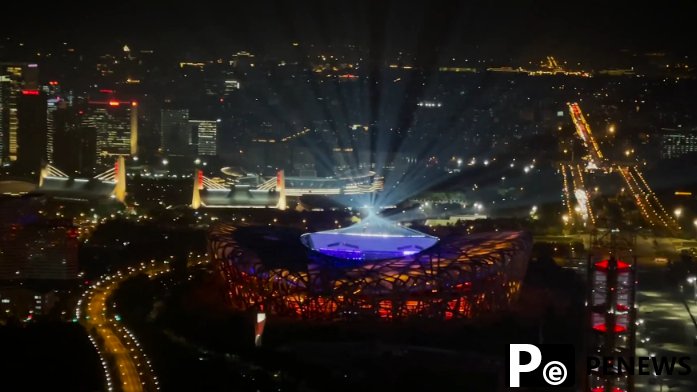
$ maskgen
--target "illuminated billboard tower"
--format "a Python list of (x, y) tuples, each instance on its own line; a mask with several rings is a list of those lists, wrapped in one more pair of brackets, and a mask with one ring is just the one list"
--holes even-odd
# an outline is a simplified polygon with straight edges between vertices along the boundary
[[(588, 322), (592, 338), (588, 347), (590, 356), (601, 358), (606, 357), (615, 358), (619, 357), (630, 358), (634, 356), (635, 348), (636, 306), (635, 301), (636, 279), (636, 261), (635, 256), (624, 260), (619, 255), (614, 229), (610, 233), (610, 244), (608, 258), (599, 258), (589, 257), (588, 274), (589, 289), (587, 297)], [(610, 375), (593, 372), (588, 376), (588, 389), (592, 392), (634, 392), (633, 376), (626, 376), (627, 369), (622, 370), (626, 373), (622, 375)], [(618, 364), (613, 362), (612, 367), (617, 368)]]
[(278, 210), (286, 210), (287, 206), (286, 201), (286, 184), (285, 179), (284, 170), (279, 170), (277, 174), (277, 180), (276, 189), (279, 194), (279, 200), (277, 206)]

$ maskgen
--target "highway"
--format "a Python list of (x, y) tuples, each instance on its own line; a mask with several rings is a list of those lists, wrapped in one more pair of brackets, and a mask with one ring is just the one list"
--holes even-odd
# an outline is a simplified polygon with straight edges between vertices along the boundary
[(592, 133), (591, 129), (586, 120), (582, 112), (578, 103), (567, 103), (571, 117), (578, 135), (581, 139), (588, 150), (593, 161), (596, 165), (600, 166), (604, 160), (604, 157), (595, 138)]
[[(116, 315), (110, 314), (109, 307), (113, 294), (121, 283), (139, 274), (145, 274), (152, 278), (171, 271), (168, 260), (157, 262), (153, 260), (147, 263), (142, 263), (136, 267), (129, 267), (125, 272), (119, 271), (110, 275), (103, 276), (86, 291), (78, 302), (75, 317), (84, 326), (93, 344), (97, 350), (105, 373), (106, 386), (108, 391), (137, 392), (159, 390), (159, 383), (150, 362), (137, 339), (120, 321)], [(196, 258), (189, 261), (189, 265), (198, 265), (207, 262), (206, 256)]]
[[(631, 165), (612, 163), (607, 162), (588, 124), (578, 103), (567, 103), (572, 120), (578, 136), (583, 142), (587, 152), (587, 159), (595, 164), (595, 168), (605, 170), (605, 173), (614, 172), (619, 173), (625, 183), (626, 187), (644, 220), (652, 227), (667, 229), (670, 233), (675, 234), (682, 229), (672, 215), (668, 213), (636, 165)], [(588, 208), (581, 208), (582, 215), (590, 214), (591, 223), (595, 223), (595, 217), (590, 209), (591, 204), (583, 179), (584, 175), (580, 165), (569, 165), (569, 171), (571, 175), (576, 197), (580, 205), (586, 204)], [(568, 193), (566, 172), (562, 169), (562, 173), (564, 177), (564, 194)]]

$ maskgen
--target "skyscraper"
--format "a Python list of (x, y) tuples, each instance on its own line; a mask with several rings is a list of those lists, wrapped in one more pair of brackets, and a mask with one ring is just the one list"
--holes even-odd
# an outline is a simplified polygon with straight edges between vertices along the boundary
[(54, 141), (54, 164), (63, 171), (70, 174), (79, 173), (89, 173), (93, 172), (96, 165), (96, 134), (94, 128), (83, 125), (81, 119), (85, 115), (72, 110), (66, 105), (62, 105), (66, 101), (62, 101), (59, 105), (58, 109), (54, 112), (54, 124), (55, 128)]
[(8, 143), (9, 145), (9, 119), (10, 113), (9, 106), (11, 101), (10, 96), (11, 91), (10, 84), (10, 78), (6, 75), (0, 74), (0, 164), (4, 164), (9, 158)]
[(67, 108), (71, 101), (70, 96), (66, 97), (61, 93), (61, 88), (58, 81), (49, 81), (47, 85), (42, 85), (42, 91), (47, 95), (47, 105), (46, 109), (47, 129), (46, 137), (47, 141), (46, 148), (46, 158), (49, 163), (53, 163), (55, 159), (55, 150), (57, 127), (63, 125), (57, 123), (57, 112), (61, 109)]
[(18, 125), (17, 114), (17, 97), (20, 93), (22, 82), (22, 67), (19, 65), (3, 64), (0, 68), (0, 134), (2, 141), (0, 146), (1, 158), (3, 162), (17, 160), (17, 129)]
[(26, 173), (38, 172), (42, 165), (46, 159), (47, 143), (47, 101), (44, 95), (38, 90), (28, 90), (26, 89), (21, 91), (17, 101), (17, 110), (18, 116), (16, 162), (17, 167), (22, 171)]
[(38, 69), (37, 64), (17, 63), (0, 63), (0, 163), (5, 164), (16, 160), (18, 151), (18, 129), (19, 125), (18, 114), (18, 100), (21, 95), (22, 90), (38, 90)]
[(54, 142), (56, 130), (55, 115), (60, 99), (56, 97), (47, 99), (47, 110), (46, 117), (47, 121), (46, 144), (46, 158), (49, 163), (52, 163), (54, 160)]
[(115, 156), (135, 156), (137, 152), (138, 120), (137, 109), (137, 102), (109, 100), (107, 101), (90, 101), (87, 112), (80, 121), (80, 127), (93, 129), (96, 136), (96, 147), (97, 165), (107, 166), (112, 164)]
[(195, 127), (196, 133), (197, 156), (214, 156), (218, 155), (217, 146), (218, 127), (220, 120), (190, 120), (190, 123)]
[(189, 113), (187, 109), (161, 109), (161, 146), (162, 150), (166, 155), (173, 156), (184, 156), (193, 154), (192, 143), (192, 127), (189, 121)]

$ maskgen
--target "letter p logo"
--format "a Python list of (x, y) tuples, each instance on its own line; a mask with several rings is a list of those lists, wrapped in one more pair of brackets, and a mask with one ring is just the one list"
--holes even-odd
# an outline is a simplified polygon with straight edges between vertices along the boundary
[[(509, 353), (509, 387), (520, 387), (520, 373), (524, 373), (531, 372), (541, 365), (542, 358), (542, 354), (539, 348), (534, 345), (528, 344), (510, 344)], [(529, 363), (525, 364), (521, 364), (521, 352), (526, 352), (530, 354), (531, 358)]]

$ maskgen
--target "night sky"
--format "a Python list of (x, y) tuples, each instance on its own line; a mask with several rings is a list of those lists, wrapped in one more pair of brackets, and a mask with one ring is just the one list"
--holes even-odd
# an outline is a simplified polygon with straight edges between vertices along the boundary
[(128, 0), (113, 2), (63, 2), (43, 3), (35, 9), (28, 10), (26, 3), (14, 2), (3, 6), (5, 12), (16, 17), (4, 19), (0, 29), (3, 34), (44, 48), (63, 41), (88, 48), (127, 43), (137, 46), (158, 48), (163, 54), (185, 55), (193, 57), (225, 54), (232, 50), (244, 48), (256, 51), (280, 52), (292, 41), (323, 46), (352, 43), (379, 53), (407, 50), (428, 62), (433, 50), (448, 55), (466, 54), (510, 58), (524, 57), (543, 52), (589, 62), (612, 55), (623, 49), (643, 51), (667, 51), (681, 55), (690, 54), (696, 50), (691, 40), (697, 33), (693, 18), (697, 13), (697, 3), (685, 0), (658, 3), (618, 1), (575, 2), (563, 1), (498, 1), (494, 2), (434, 1), (411, 2), (403, 1), (233, 1), (159, 2), (155, 4)]

